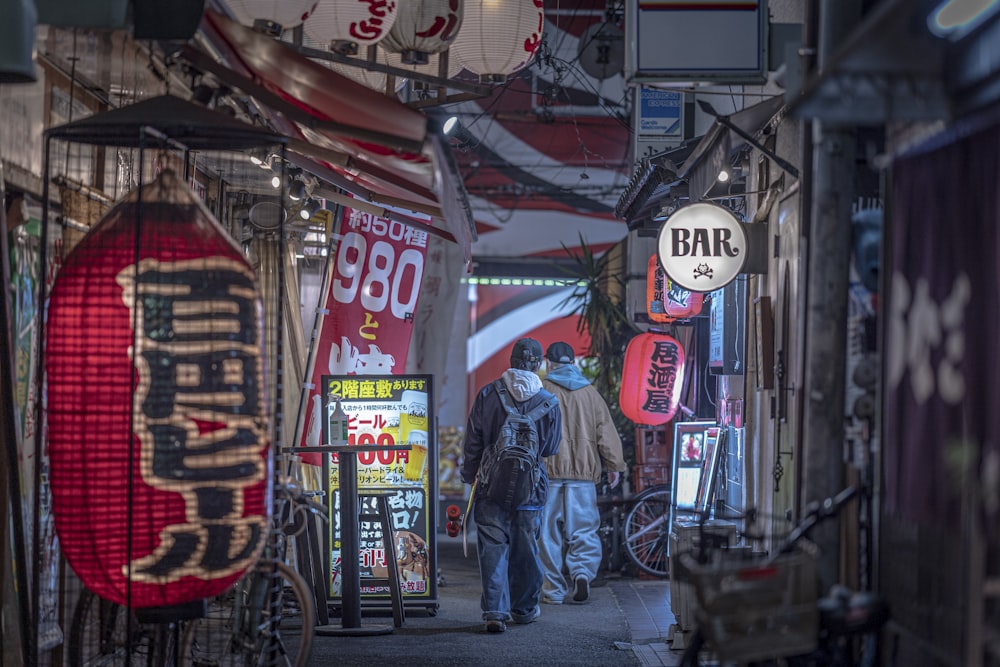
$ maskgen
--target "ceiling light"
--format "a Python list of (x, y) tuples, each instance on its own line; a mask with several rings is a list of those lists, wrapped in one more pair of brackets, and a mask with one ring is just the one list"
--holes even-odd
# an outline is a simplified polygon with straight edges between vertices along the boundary
[(295, 201), (301, 200), (306, 195), (306, 184), (299, 178), (294, 178), (291, 182), (288, 193), (290, 198)]
[(724, 168), (719, 173), (717, 177), (717, 181), (724, 183), (729, 181), (731, 176), (728, 170)]
[(260, 166), (264, 165), (267, 159), (268, 155), (266, 149), (255, 149), (250, 151), (249, 158), (252, 163), (256, 165)]
[(451, 134), (459, 124), (459, 120), (457, 116), (449, 116), (445, 121), (442, 127), (442, 130), (445, 135)]
[(304, 203), (299, 212), (300, 217), (305, 220), (309, 220), (320, 210), (321, 206), (320, 202), (316, 199), (310, 198)]
[(272, 187), (276, 189), (281, 187), (281, 179), (279, 175), (275, 174), (271, 179), (271, 183)]

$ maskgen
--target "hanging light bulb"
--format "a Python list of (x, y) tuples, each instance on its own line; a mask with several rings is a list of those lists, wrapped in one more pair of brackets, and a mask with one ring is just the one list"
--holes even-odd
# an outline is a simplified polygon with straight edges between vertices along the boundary
[(459, 33), (463, 20), (463, 0), (409, 0), (401, 5), (397, 18), (390, 32), (380, 43), (387, 52), (401, 54), (403, 63), (420, 65), (427, 64), (429, 55), (446, 51)]
[(309, 36), (323, 44), (322, 48), (331, 50), (342, 55), (358, 55), (362, 48), (376, 44), (388, 34), (395, 22), (397, 14), (397, 1), (374, 2), (369, 0), (321, 0), (304, 25), (304, 30)]
[(544, 23), (543, 0), (465, 0), (463, 26), (458, 36), (451, 45), (450, 54), (464, 68), (478, 75), (481, 83), (503, 83), (512, 74), (524, 68), (534, 57), (541, 43)]

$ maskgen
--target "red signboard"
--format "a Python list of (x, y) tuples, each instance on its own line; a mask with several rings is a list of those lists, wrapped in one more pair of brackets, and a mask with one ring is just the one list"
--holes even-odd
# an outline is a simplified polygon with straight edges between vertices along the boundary
[[(318, 446), (322, 444), (321, 391), (323, 375), (345, 375), (400, 374), (404, 372), (424, 269), (428, 233), (366, 212), (345, 208), (340, 229), (341, 237), (331, 260), (330, 279), (317, 320), (318, 335), (312, 355), (308, 379), (310, 383), (299, 446)], [(319, 455), (305, 454), (304, 461), (319, 465)]]
[(700, 292), (692, 292), (673, 283), (660, 266), (657, 255), (653, 254), (648, 261), (647, 274), (647, 287), (646, 296), (647, 314), (652, 322), (661, 323), (668, 323), (680, 319), (689, 318), (697, 315), (701, 312), (704, 295)]

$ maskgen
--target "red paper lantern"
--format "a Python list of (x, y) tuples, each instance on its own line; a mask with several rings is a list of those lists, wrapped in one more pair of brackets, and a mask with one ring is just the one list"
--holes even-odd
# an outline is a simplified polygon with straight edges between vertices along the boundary
[(259, 556), (268, 523), (269, 454), (267, 417), (263, 386), (262, 307), (254, 271), (196, 196), (171, 172), (143, 187), (141, 205), (134, 192), (111, 210), (68, 255), (51, 292), (46, 358), (50, 474), (56, 529), (67, 560), (85, 585), (103, 598), (135, 608), (172, 606), (218, 594), (234, 583)]
[(694, 317), (700, 313), (703, 305), (704, 294), (699, 292), (692, 292), (673, 283), (659, 265), (657, 255), (653, 254), (649, 260), (647, 270), (647, 288), (646, 293), (647, 313), (651, 321), (658, 323), (668, 323), (680, 319)]
[(619, 397), (620, 408), (626, 417), (637, 424), (655, 426), (665, 424), (673, 418), (678, 408), (681, 393), (685, 359), (684, 351), (679, 342), (666, 334), (644, 333), (631, 340), (626, 350)]

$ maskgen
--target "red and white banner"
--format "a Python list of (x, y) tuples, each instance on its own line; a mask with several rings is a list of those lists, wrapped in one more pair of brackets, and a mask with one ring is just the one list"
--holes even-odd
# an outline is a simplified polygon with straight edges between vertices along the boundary
[[(424, 269), (428, 237), (426, 232), (370, 213), (344, 208), (340, 228), (340, 238), (326, 275), (330, 276), (319, 311), (307, 378), (308, 397), (304, 412), (300, 410), (299, 446), (317, 446), (321, 444), (321, 383), (323, 375), (367, 374), (400, 374), (404, 372)], [(305, 455), (304, 461), (318, 463), (319, 455)]]

